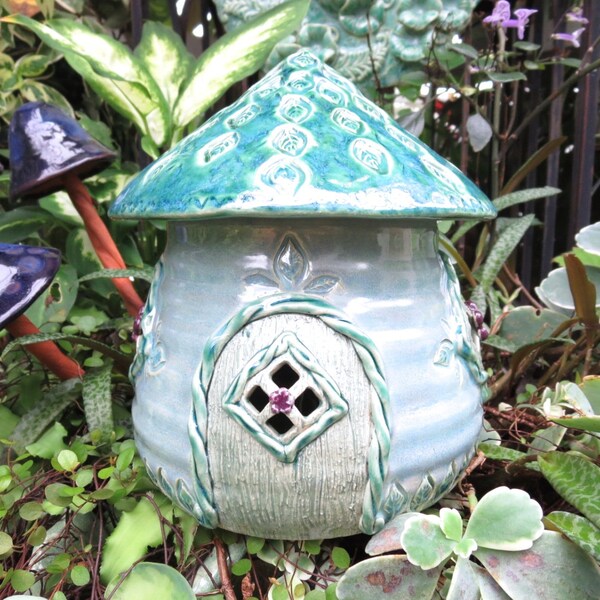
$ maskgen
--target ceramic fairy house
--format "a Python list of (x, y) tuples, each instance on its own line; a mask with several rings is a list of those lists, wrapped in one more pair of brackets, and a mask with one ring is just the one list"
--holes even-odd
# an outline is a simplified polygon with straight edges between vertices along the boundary
[(205, 525), (270, 538), (309, 539), (375, 532), (398, 512), (424, 508), (449, 490), (472, 455), (481, 426), (484, 375), (479, 358), (479, 341), (472, 328), (450, 260), (438, 248), (436, 219), (486, 219), (496, 215), (491, 202), (456, 169), (398, 126), (387, 114), (360, 94), (355, 86), (303, 50), (285, 60), (230, 107), (218, 113), (139, 175), (111, 207), (114, 219), (168, 219), (168, 242), (145, 306), (133, 375), (135, 385), (134, 423), (139, 450), (158, 485)]

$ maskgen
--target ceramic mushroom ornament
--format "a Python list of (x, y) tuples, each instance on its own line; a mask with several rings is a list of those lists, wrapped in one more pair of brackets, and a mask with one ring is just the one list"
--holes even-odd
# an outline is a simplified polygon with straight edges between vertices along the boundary
[(397, 513), (427, 507), (452, 487), (472, 455), (482, 422), (481, 402), (486, 378), (479, 357), (479, 343), (462, 300), (456, 276), (447, 256), (439, 250), (436, 219), (487, 219), (496, 216), (492, 203), (459, 171), (406, 132), (351, 84), (308, 52), (302, 50), (285, 60), (230, 107), (220, 112), (140, 174), (121, 195), (111, 209), (113, 218), (168, 219), (168, 243), (146, 303), (132, 376), (135, 382), (134, 424), (138, 447), (156, 484), (205, 525), (268, 538), (311, 539), (375, 532)]

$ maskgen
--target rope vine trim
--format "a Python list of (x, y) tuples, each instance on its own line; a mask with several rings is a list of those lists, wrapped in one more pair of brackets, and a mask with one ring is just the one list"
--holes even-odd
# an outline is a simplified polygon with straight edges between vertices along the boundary
[(191, 443), (195, 474), (195, 486), (198, 505), (202, 513), (198, 518), (203, 527), (216, 528), (220, 521), (214, 503), (213, 489), (207, 453), (207, 426), (208, 422), (207, 401), (208, 390), (218, 357), (228, 342), (247, 324), (260, 319), (280, 314), (302, 314), (319, 318), (328, 326), (350, 340), (376, 393), (372, 398), (370, 405), (373, 433), (369, 447), (367, 461), (368, 482), (364, 494), (360, 529), (367, 534), (374, 534), (382, 528), (386, 521), (386, 513), (382, 506), (384, 482), (387, 471), (390, 448), (390, 409), (389, 392), (384, 378), (381, 358), (373, 341), (363, 333), (342, 313), (330, 304), (319, 298), (294, 294), (277, 294), (256, 301), (244, 307), (210, 337), (205, 345), (201, 361), (193, 376), (192, 389), (193, 402), (188, 431)]

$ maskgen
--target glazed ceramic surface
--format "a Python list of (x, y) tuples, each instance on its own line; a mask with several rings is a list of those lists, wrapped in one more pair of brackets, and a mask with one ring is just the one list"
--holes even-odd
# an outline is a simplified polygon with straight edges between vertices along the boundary
[(0, 244), (0, 328), (24, 312), (49, 285), (60, 266), (60, 252), (56, 249), (7, 244)]
[(121, 218), (169, 218), (168, 241), (145, 307), (132, 375), (135, 382), (134, 424), (140, 452), (157, 484), (207, 527), (221, 527), (261, 537), (309, 539), (375, 532), (397, 513), (427, 507), (453, 486), (472, 454), (481, 426), (481, 404), (486, 376), (479, 360), (479, 340), (473, 332), (449, 258), (439, 252), (435, 219), (445, 217), (490, 218), (496, 213), (492, 205), (461, 173), (404, 131), (349, 83), (305, 51), (289, 58), (231, 107), (218, 114), (139, 175), (112, 206), (112, 215)]
[(10, 198), (25, 197), (39, 197), (62, 188), (61, 175), (72, 171), (80, 176), (87, 176), (102, 170), (116, 157), (115, 153), (101, 145), (85, 131), (77, 121), (53, 105), (42, 102), (30, 102), (20, 106), (13, 114), (9, 131), (9, 141), (11, 172)]
[[(366, 2), (359, 0), (312, 0), (309, 11), (298, 33), (277, 44), (268, 61), (268, 66), (274, 66), (283, 58), (303, 47), (308, 49), (343, 75), (367, 89), (375, 87), (374, 68), (381, 86), (386, 87), (397, 85), (403, 73), (420, 68), (415, 61), (421, 61), (429, 55), (434, 47), (438, 53), (450, 40), (452, 35), (467, 25), (476, 2), (472, 0), (378, 0)], [(220, 18), (227, 30), (232, 30), (281, 2), (280, 0), (257, 3), (252, 0), (216, 0), (215, 4)]]

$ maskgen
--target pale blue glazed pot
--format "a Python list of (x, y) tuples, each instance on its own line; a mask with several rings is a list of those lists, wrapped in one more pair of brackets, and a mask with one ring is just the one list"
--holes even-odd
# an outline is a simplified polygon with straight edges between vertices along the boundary
[(114, 218), (169, 218), (167, 248), (158, 266), (142, 320), (142, 332), (132, 373), (136, 390), (133, 414), (138, 448), (157, 484), (203, 524), (267, 538), (309, 539), (375, 532), (397, 513), (429, 506), (453, 486), (472, 455), (481, 426), (485, 377), (479, 357), (479, 340), (473, 332), (450, 260), (438, 250), (437, 218), (492, 218), (496, 212), (487, 198), (456, 169), (404, 131), (353, 86), (304, 50), (290, 57), (232, 106), (216, 115), (138, 176), (111, 208)]

